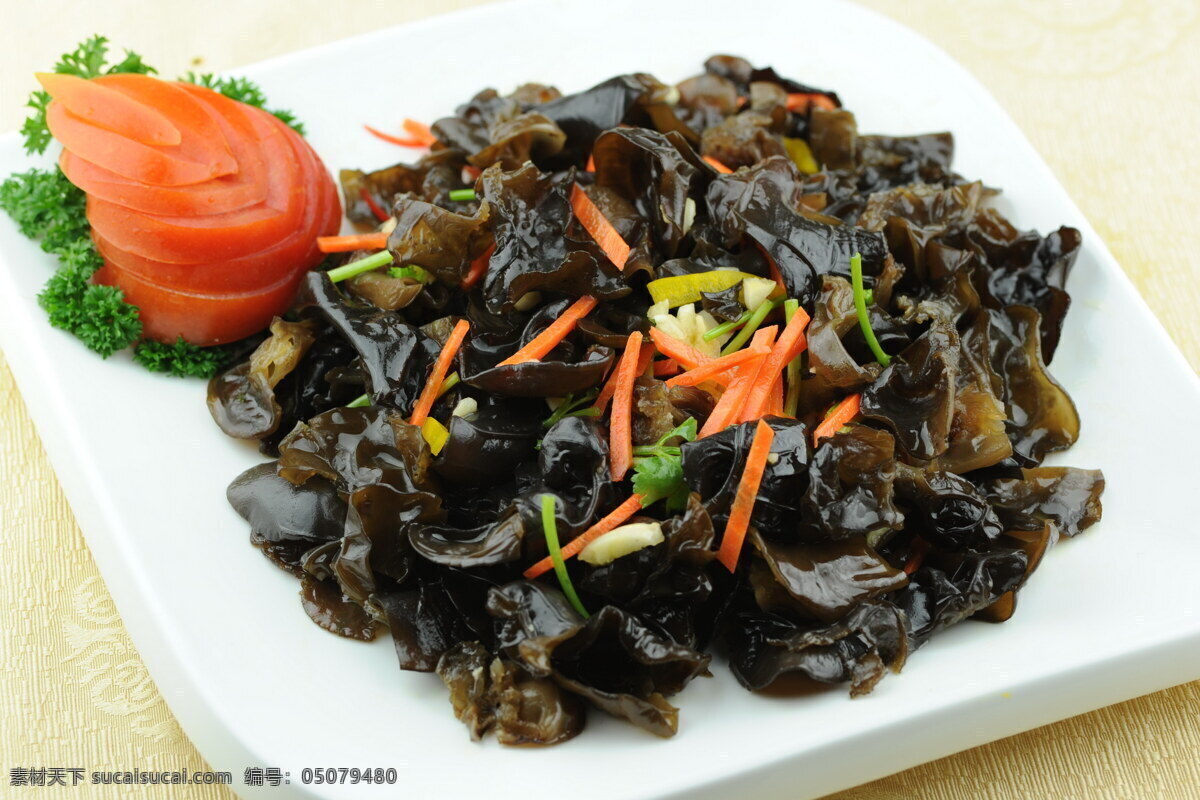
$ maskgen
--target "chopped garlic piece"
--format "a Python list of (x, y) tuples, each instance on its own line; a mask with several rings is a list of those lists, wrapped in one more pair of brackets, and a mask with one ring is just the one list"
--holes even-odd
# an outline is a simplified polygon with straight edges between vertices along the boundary
[(474, 398), (468, 397), (464, 397), (457, 403), (451, 413), (451, 416), (458, 417), (468, 417), (478, 412), (478, 403)]
[(695, 219), (697, 209), (695, 201), (691, 197), (685, 199), (682, 232), (685, 236), (690, 231)]
[(539, 305), (542, 299), (541, 293), (536, 291), (530, 291), (521, 296), (514, 304), (514, 309), (522, 312), (531, 310)]
[(741, 295), (743, 304), (748, 310), (753, 310), (762, 304), (777, 287), (776, 283), (772, 280), (764, 278), (747, 278), (742, 281)]
[(610, 563), (616, 559), (650, 546), (663, 542), (664, 538), (660, 524), (656, 522), (632, 523), (618, 527), (611, 531), (600, 536), (585, 547), (578, 555), (580, 560), (593, 565), (602, 565)]

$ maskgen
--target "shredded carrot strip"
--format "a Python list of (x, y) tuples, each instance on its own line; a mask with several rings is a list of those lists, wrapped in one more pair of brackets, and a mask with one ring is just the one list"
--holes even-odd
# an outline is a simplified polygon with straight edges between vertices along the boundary
[(318, 250), (323, 253), (330, 253), (351, 252), (359, 250), (379, 250), (386, 247), (389, 234), (384, 232), (357, 234), (342, 236), (323, 236), (317, 238)]
[(491, 257), (495, 249), (494, 242), (487, 250), (472, 262), (467, 274), (463, 279), (460, 285), (462, 289), (469, 289), (479, 283), (486, 274)]
[(368, 125), (362, 126), (372, 135), (386, 142), (399, 146), (415, 148), (419, 148), (428, 146), (425, 142), (419, 139), (411, 137), (408, 138), (395, 136), (379, 130)]
[(819, 424), (813, 433), (814, 447), (821, 439), (832, 435), (858, 415), (860, 408), (861, 394), (854, 394), (847, 397), (830, 413), (828, 417)]
[[(618, 369), (614, 369), (606, 381), (592, 406), (603, 413), (615, 392)], [(654, 345), (650, 343), (644, 343), (638, 360), (637, 375), (643, 374), (653, 357), (654, 353)]]
[(403, 128), (413, 139), (421, 142), (421, 146), (431, 147), (437, 141), (436, 137), (429, 126), (407, 117), (403, 122)]
[(472, 165), (465, 165), (462, 169), (463, 173), (469, 180), (465, 180), (464, 183), (472, 183), (478, 179), (481, 176), (482, 172), (479, 168)]
[(738, 485), (737, 490), (725, 528), (717, 558), (730, 572), (735, 572), (740, 553), (750, 524), (753, 508), (764, 473), (774, 436), (774, 431), (764, 420), (758, 420), (754, 435)]
[(606, 255), (618, 269), (624, 269), (631, 249), (605, 216), (578, 184), (573, 184), (570, 201), (576, 217)]
[(651, 327), (650, 332), (651, 337), (660, 352), (679, 363), (685, 368), (692, 369), (711, 360), (711, 358), (690, 345), (673, 337), (656, 327)]
[[(698, 434), (699, 439), (721, 431), (738, 420), (746, 398), (756, 379), (764, 359), (760, 357), (735, 368), (734, 376), (728, 388), (719, 400)], [(769, 348), (773, 345), (777, 326), (770, 326), (756, 331), (750, 347)]]
[(906, 575), (912, 575), (919, 569), (925, 556), (928, 552), (930, 548), (929, 542), (918, 536), (914, 541), (913, 551), (903, 568)]
[(641, 351), (642, 335), (640, 331), (635, 331), (629, 336), (624, 353), (618, 365), (609, 426), (610, 477), (614, 481), (622, 481), (632, 464), (633, 457), (632, 430), (632, 411), (634, 388)]
[(504, 366), (539, 360), (547, 354), (572, 331), (580, 319), (586, 317), (597, 304), (596, 298), (586, 295), (577, 300), (569, 307), (553, 322), (527, 344), (510, 357), (500, 362), (497, 366)]
[(724, 174), (730, 174), (734, 171), (715, 158), (708, 156), (703, 156), (703, 160), (712, 167), (719, 173)]
[(743, 419), (756, 419), (764, 414), (775, 383), (788, 363), (796, 356), (792, 355), (801, 342), (805, 340), (804, 332), (810, 318), (803, 308), (799, 308), (785, 327), (762, 366), (758, 379), (747, 397)]
[(713, 359), (697, 367), (670, 379), (666, 382), (668, 386), (693, 386), (721, 374), (746, 361), (755, 358), (760, 358), (768, 355), (770, 351), (753, 347), (749, 347), (734, 352), (728, 355)]
[(359, 193), (361, 198), (367, 205), (374, 216), (381, 222), (385, 222), (391, 218), (390, 214), (377, 203), (366, 187), (361, 187)]
[(798, 112), (806, 112), (812, 107), (828, 110), (836, 110), (837, 106), (828, 96), (818, 93), (791, 93), (787, 95), (786, 106), (789, 111)]
[(595, 164), (593, 155), (589, 155), (588, 160), (585, 167), (585, 171), (591, 173), (595, 173)]
[(657, 377), (666, 377), (675, 375), (679, 373), (681, 369), (680, 363), (671, 358), (655, 362), (653, 366), (654, 368), (654, 375)]
[[(624, 523), (643, 507), (641, 495), (634, 494), (611, 512), (566, 545), (560, 549), (564, 560), (577, 554), (593, 541)], [(553, 563), (551, 557), (546, 557), (524, 571), (524, 577), (531, 580), (536, 578), (553, 568)]]
[(783, 374), (781, 373), (776, 379), (772, 386), (770, 398), (767, 405), (767, 409), (766, 413), (775, 416), (784, 416), (784, 389)]
[(410, 420), (411, 424), (419, 426), (426, 420), (449, 370), (451, 365), (469, 330), (470, 324), (467, 320), (463, 319), (458, 321), (446, 341), (435, 363), (430, 375), (414, 408)]

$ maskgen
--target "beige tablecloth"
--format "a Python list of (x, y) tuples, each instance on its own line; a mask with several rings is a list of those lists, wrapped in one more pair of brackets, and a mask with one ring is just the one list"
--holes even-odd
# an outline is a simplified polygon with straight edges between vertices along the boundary
[[(985, 83), (1020, 124), (1100, 233), (1195, 368), (1200, 365), (1200, 270), (1196, 263), (1196, 177), (1200, 169), (1200, 4), (1195, 0), (1126, 1), (868, 0), (867, 4), (917, 29), (957, 58)], [(9, 768), (24, 766), (205, 770), (206, 766), (162, 700), (123, 628), (35, 434), (6, 365), (1, 365), (0, 600), (4, 623), (0, 639), (0, 796), (118, 796), (98, 789), (9, 789)], [(16, 129), (24, 115), (18, 104), (32, 85), (31, 72), (49, 67), (65, 47), (97, 31), (140, 51), (168, 76), (190, 68), (223, 69), (473, 2), (287, 0), (148, 3), (137, 0), (91, 3), (44, 0), (37, 3), (5, 3), (0, 35), (0, 130)], [(841, 800), (897, 798), (1200, 798), (1200, 683), (1192, 683), (946, 758), (841, 794)], [(232, 796), (225, 790), (199, 788), (169, 795), (207, 800)], [(164, 797), (163, 792), (147, 788), (120, 792), (122, 798)], [(821, 33), (818, 28), (797, 30), (798, 39)]]

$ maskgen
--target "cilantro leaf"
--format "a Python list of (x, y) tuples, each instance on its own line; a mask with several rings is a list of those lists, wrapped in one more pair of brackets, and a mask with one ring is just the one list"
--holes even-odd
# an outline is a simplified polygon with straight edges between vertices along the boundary
[(276, 110), (267, 108), (267, 99), (261, 88), (255, 82), (243, 77), (222, 77), (209, 73), (197, 74), (188, 70), (179, 80), (214, 90), (232, 99), (267, 111), (282, 121), (302, 136), (306, 133), (303, 123), (299, 122), (290, 110)]
[(201, 348), (187, 342), (181, 337), (171, 344), (154, 341), (143, 341), (134, 349), (133, 360), (150, 371), (166, 373), (176, 377), (194, 377), (206, 379), (211, 377), (226, 364), (230, 357), (230, 349), (223, 347), (211, 347)]
[(632, 478), (633, 492), (643, 496), (643, 505), (648, 506), (661, 499), (666, 499), (668, 510), (677, 510), (686, 507), (689, 490), (684, 480), (684, 476), (680, 455), (655, 455), (634, 460), (634, 474)]
[[(85, 40), (73, 51), (62, 56), (52, 70), (57, 73), (74, 75), (86, 79), (108, 74), (129, 73), (147, 74), (156, 73), (155, 69), (145, 64), (139, 54), (126, 50), (124, 58), (116, 64), (106, 68), (109, 39), (97, 34)], [(26, 151), (31, 154), (44, 152), (52, 138), (46, 123), (46, 108), (50, 100), (48, 93), (39, 90), (32, 92), (26, 104), (34, 112), (26, 119), (21, 128)]]

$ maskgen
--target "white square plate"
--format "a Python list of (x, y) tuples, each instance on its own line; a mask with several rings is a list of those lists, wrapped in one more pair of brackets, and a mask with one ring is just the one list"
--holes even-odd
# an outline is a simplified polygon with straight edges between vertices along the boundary
[[(307, 51), (244, 70), (282, 107), (295, 109), (328, 166), (382, 167), (405, 154), (364, 134), (359, 123), (393, 124), (407, 116), (431, 121), (488, 84), (505, 91), (526, 80), (551, 82), (570, 92), (620, 72), (646, 70), (673, 81), (694, 73), (714, 51), (740, 54), (807, 82), (836, 89), (867, 132), (904, 133), (952, 130), (958, 143), (957, 170), (1004, 189), (1001, 207), (1020, 227), (1078, 226), (1085, 242), (1069, 287), (1075, 299), (1053, 369), (1080, 407), (1082, 441), (1056, 462), (1105, 470), (1104, 522), (1052, 551), (1023, 594), (1017, 615), (1003, 626), (965, 623), (938, 637), (866, 698), (850, 701), (842, 690), (796, 700), (749, 695), (722, 666), (680, 694), (681, 733), (664, 741), (593, 712), (584, 735), (562, 746), (533, 751), (470, 743), (436, 676), (399, 672), (387, 636), (369, 646), (336, 638), (315, 629), (299, 606), (296, 583), (247, 545), (247, 525), (225, 504), (224, 488), (237, 473), (261, 459), (253, 448), (223, 436), (208, 417), (202, 383), (155, 377), (119, 356), (105, 363), (48, 324), (34, 299), (53, 264), (6, 219), (0, 220), (0, 342), (120, 613), (165, 698), (212, 767), (240, 774), (246, 766), (278, 766), (291, 774), (287, 790), (267, 789), (271, 797), (351, 797), (688, 798), (817, 796), (1077, 713), (1200, 677), (1200, 589), (1184, 566), (1200, 563), (1194, 511), (1200, 383), (1079, 211), (1010, 118), (966, 71), (930, 43), (888, 19), (849, 4), (741, 0), (734, 4), (610, 0), (601, 6), (535, 0), (456, 13)], [(402, 787), (301, 787), (302, 767), (396, 767)], [(0, 174), (29, 167), (15, 134), (0, 139)]]

